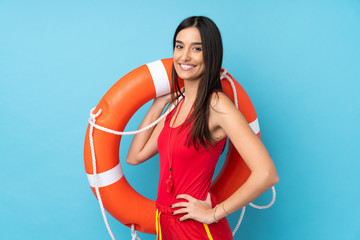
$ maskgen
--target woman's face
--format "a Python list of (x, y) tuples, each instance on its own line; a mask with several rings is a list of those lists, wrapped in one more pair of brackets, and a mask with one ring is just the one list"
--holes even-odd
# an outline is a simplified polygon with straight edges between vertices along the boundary
[(180, 31), (176, 37), (176, 41), (174, 51), (173, 59), (174, 63), (174, 67), (179, 77), (185, 80), (200, 80), (205, 69), (205, 65), (203, 60), (203, 56), (201, 38), (199, 30), (195, 27), (190, 27), (184, 29)]

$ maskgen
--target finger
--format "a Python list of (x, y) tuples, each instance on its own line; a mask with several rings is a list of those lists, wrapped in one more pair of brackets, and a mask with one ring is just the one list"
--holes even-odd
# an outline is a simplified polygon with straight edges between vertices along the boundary
[(171, 208), (183, 208), (186, 207), (184, 208), (188, 207), (189, 203), (187, 202), (178, 202), (180, 203), (176, 203), (172, 205), (171, 204)]
[(209, 192), (207, 195), (206, 201), (211, 201), (211, 196)]
[(190, 215), (188, 214), (184, 215), (183, 217), (179, 218), (180, 223), (182, 221), (184, 221), (190, 219), (192, 219)]
[(172, 212), (172, 215), (176, 215), (181, 214), (188, 213), (188, 209), (186, 208), (182, 208), (178, 210)]
[(209, 192), (206, 199), (206, 203), (208, 203), (211, 207), (212, 205), (211, 196)]
[(190, 202), (191, 201), (196, 199), (191, 196), (187, 194), (180, 194), (178, 195), (174, 198), (179, 199), (184, 199)]

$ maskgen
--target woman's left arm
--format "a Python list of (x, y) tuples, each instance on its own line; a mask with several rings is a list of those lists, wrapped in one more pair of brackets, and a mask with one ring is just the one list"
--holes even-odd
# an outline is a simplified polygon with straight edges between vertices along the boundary
[(222, 93), (218, 93), (218, 99), (214, 101), (213, 108), (211, 111), (213, 115), (212, 120), (229, 138), (251, 171), (251, 174), (245, 183), (227, 199), (223, 202), (219, 204), (223, 205), (217, 208), (215, 215), (217, 220), (222, 218), (236, 211), (245, 206), (255, 199), (278, 182), (279, 180), (275, 166), (268, 152), (258, 136), (253, 132), (245, 118), (228, 97)]
[[(204, 202), (194, 199), (187, 195), (178, 196), (187, 200), (191, 203), (185, 206), (179, 203), (172, 207), (183, 207), (188, 208), (187, 215), (183, 216), (180, 220), (193, 219), (206, 223), (212, 223), (238, 210), (248, 204), (274, 185), (279, 181), (275, 166), (265, 147), (259, 138), (252, 130), (244, 117), (227, 96), (219, 91), (216, 96), (212, 98), (210, 118), (213, 124), (218, 127), (218, 135), (227, 136), (231, 141), (251, 171), (250, 175), (246, 182), (226, 200), (216, 210), (208, 207)], [(183, 213), (185, 209), (179, 209), (174, 214)]]

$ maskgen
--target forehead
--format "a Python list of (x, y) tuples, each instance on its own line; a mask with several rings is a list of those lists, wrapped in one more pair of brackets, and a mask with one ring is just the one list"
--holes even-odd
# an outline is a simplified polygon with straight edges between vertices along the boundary
[(201, 38), (199, 30), (195, 27), (188, 27), (190, 28), (186, 28), (180, 31), (176, 37), (176, 40), (183, 41), (181, 42), (188, 43), (197, 42), (201, 42)]

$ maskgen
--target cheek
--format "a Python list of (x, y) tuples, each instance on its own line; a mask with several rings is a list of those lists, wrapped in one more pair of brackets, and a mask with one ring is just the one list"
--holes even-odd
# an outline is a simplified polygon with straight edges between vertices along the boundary
[(175, 51), (174, 50), (173, 57), (174, 61), (175, 60), (179, 59), (180, 55), (180, 54)]
[(202, 56), (199, 56), (197, 59), (198, 64), (204, 66), (204, 61)]
[(200, 69), (199, 68), (200, 74), (203, 74), (205, 71), (205, 67), (204, 63), (202, 63)]
[(181, 74), (181, 70), (178, 64), (177, 65), (175, 58), (174, 61), (174, 66), (175, 70), (178, 75)]

